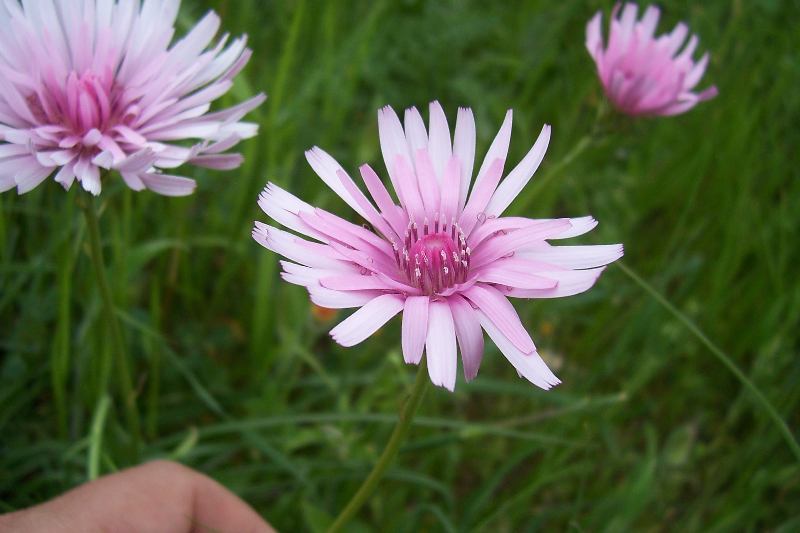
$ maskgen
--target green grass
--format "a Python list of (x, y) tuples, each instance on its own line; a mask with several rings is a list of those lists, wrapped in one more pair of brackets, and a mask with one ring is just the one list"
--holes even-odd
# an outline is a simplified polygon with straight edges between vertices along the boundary
[[(467, 385), (460, 376), (455, 394), (430, 389), (398, 460), (350, 530), (425, 531), (699, 531), (796, 530), (800, 525), (800, 464), (787, 443), (800, 424), (800, 285), (797, 280), (800, 257), (800, 161), (800, 69), (795, 23), (800, 11), (797, 1), (666, 2), (662, 29), (686, 18), (713, 56), (706, 82), (719, 85), (721, 96), (678, 118), (635, 121), (611, 118), (578, 154), (572, 149), (592, 132), (601, 94), (583, 43), (585, 21), (607, 2), (354, 1), (343, 2), (184, 1), (183, 30), (208, 7), (220, 12), (226, 31), (249, 33), (255, 56), (226, 102), (231, 103), (264, 89), (271, 97), (252, 117), (262, 124), (261, 136), (242, 145), (248, 161), (239, 172), (188, 171), (200, 181), (196, 195), (183, 200), (127, 191), (117, 179), (103, 190), (101, 224), (112, 287), (131, 354), (145, 438), (144, 458), (171, 457), (219, 479), (284, 531), (317, 530), (342, 508), (379, 455), (415, 372), (401, 363), (398, 321), (355, 349), (334, 346), (325, 332), (333, 325), (313, 317), (304, 290), (279, 281), (275, 257), (250, 240), (252, 220), (265, 218), (254, 202), (268, 178), (314, 203), (351, 215), (303, 161), (303, 149), (319, 144), (351, 170), (366, 161), (381, 169), (375, 110), (386, 103), (401, 108), (439, 99), (453, 121), (456, 105), (472, 106), (478, 123), (479, 154), (487, 148), (508, 107), (516, 111), (510, 159), (521, 159), (545, 121), (554, 125), (553, 143), (538, 176), (511, 207), (514, 213), (541, 217), (593, 215), (602, 223), (585, 243), (625, 242), (627, 267), (649, 285), (647, 291), (621, 268), (611, 267), (592, 292), (566, 300), (518, 302), (517, 309), (564, 384), (546, 394), (523, 382), (490, 342), (478, 380)], [(124, 408), (115, 390), (107, 390), (107, 334), (77, 197), (50, 181), (27, 196), (0, 195), (0, 512), (40, 502), (90, 478), (129, 465)], [(789, 426), (783, 433), (752, 387)], [(724, 363), (733, 362), (753, 384), (747, 387)], [(690, 328), (697, 328), (724, 354), (721, 359)], [(653, 289), (683, 315), (677, 316), (653, 296)]]

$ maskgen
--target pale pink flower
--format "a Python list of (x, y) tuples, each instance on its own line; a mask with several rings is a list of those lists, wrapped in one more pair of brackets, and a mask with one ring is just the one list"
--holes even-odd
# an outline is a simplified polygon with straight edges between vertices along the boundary
[(425, 350), (430, 378), (434, 385), (455, 389), (458, 344), (467, 381), (477, 376), (484, 348), (483, 328), (522, 377), (546, 390), (560, 382), (544, 362), (508, 298), (551, 298), (575, 295), (591, 288), (607, 264), (622, 256), (622, 246), (552, 246), (548, 241), (584, 235), (597, 225), (593, 218), (533, 219), (501, 216), (539, 168), (550, 139), (550, 126), (545, 126), (531, 150), (501, 182), (511, 136), (512, 114), (510, 110), (472, 183), (476, 136), (472, 110), (459, 108), (453, 140), (441, 105), (432, 102), (428, 129), (416, 108), (406, 110), (404, 127), (391, 107), (378, 112), (380, 143), (390, 180), (401, 205), (397, 205), (374, 170), (366, 164), (359, 168), (372, 202), (332, 157), (316, 146), (306, 153), (308, 162), (321, 179), (372, 227), (355, 224), (302, 201), (271, 182), (260, 196), (259, 205), (274, 221), (311, 240), (257, 221), (252, 234), (257, 242), (288, 259), (282, 262), (284, 280), (307, 288), (314, 303), (325, 308), (360, 308), (331, 331), (332, 337), (343, 346), (353, 346), (365, 340), (395, 315), (402, 312), (402, 350), (406, 363), (419, 364)]
[(692, 58), (698, 44), (698, 36), (692, 35), (685, 46), (688, 30), (687, 24), (680, 22), (671, 33), (658, 37), (654, 36), (660, 13), (658, 8), (651, 6), (646, 9), (641, 20), (637, 20), (638, 5), (627, 2), (621, 10), (619, 3), (612, 11), (608, 44), (604, 49), (601, 25), (602, 13), (598, 12), (587, 25), (586, 46), (596, 64), (600, 80), (610, 101), (621, 112), (631, 115), (675, 115), (687, 111), (700, 102), (715, 97), (718, 93), (716, 87), (712, 86), (698, 93), (693, 90), (700, 81), (706, 69), (710, 57), (706, 52), (697, 63)]
[(212, 44), (221, 20), (211, 11), (185, 36), (172, 44), (180, 0), (35, 0), (27, 1), (7, 0), (0, 3), (0, 192), (16, 187), (20, 194), (30, 191), (49, 176), (68, 189), (76, 179), (95, 196), (101, 192), (101, 169), (118, 171), (130, 188), (175, 196), (191, 194), (195, 181), (163, 172), (186, 163), (216, 169), (232, 169), (241, 164), (241, 155), (227, 152), (237, 141), (255, 135), (257, 126), (240, 120), (266, 98), (262, 94), (231, 108), (209, 113), (210, 104), (229, 90), (235, 75), (245, 66), (251, 54), (244, 37), (230, 40), (227, 35)]

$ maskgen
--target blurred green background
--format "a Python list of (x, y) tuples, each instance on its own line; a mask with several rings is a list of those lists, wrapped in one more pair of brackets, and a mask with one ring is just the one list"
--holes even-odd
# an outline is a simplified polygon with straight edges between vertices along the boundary
[[(268, 178), (311, 202), (353, 216), (304, 163), (303, 149), (320, 144), (350, 170), (367, 161), (382, 172), (375, 112), (382, 105), (425, 107), (436, 97), (453, 121), (459, 104), (474, 108), (481, 157), (509, 107), (515, 110), (510, 160), (522, 158), (545, 121), (554, 127), (553, 143), (538, 175), (511, 208), (532, 217), (594, 215), (602, 224), (579, 243), (625, 242), (625, 263), (677, 307), (739, 366), (797, 434), (800, 395), (799, 170), (800, 68), (797, 1), (664, 2), (660, 32), (686, 19), (713, 57), (702, 87), (715, 83), (722, 94), (681, 117), (634, 121), (612, 116), (597, 127), (594, 120), (603, 98), (584, 44), (584, 24), (599, 8), (609, 12), (612, 2), (486, 1), (334, 1), (183, 0), (181, 33), (209, 7), (218, 11), (228, 32), (249, 34), (255, 56), (224, 103), (233, 103), (264, 89), (270, 100), (250, 117), (263, 125), (259, 137), (242, 144), (248, 162), (236, 172), (184, 171), (200, 181), (196, 195), (182, 200), (130, 192), (118, 179), (104, 187), (102, 226), (116, 299), (123, 310), (146, 435), (145, 458), (171, 457), (212, 476), (242, 496), (282, 531), (317, 531), (344, 505), (379, 454), (415, 372), (401, 363), (398, 320), (355, 349), (337, 348), (326, 334), (337, 319), (312, 310), (303, 289), (279, 281), (276, 258), (249, 238), (253, 219), (267, 220), (255, 203)], [(800, 460), (752, 394), (690, 330), (619, 267), (613, 265), (590, 293), (565, 300), (517, 301), (516, 308), (564, 385), (547, 394), (522, 381), (490, 342), (479, 377), (470, 385), (459, 378), (455, 394), (431, 388), (397, 462), (349, 531), (698, 531), (800, 531)], [(76, 197), (50, 180), (28, 196), (0, 195), (0, 512), (32, 505), (88, 479), (128, 465), (122, 411), (117, 394), (103, 417), (101, 352), (109, 347)]]

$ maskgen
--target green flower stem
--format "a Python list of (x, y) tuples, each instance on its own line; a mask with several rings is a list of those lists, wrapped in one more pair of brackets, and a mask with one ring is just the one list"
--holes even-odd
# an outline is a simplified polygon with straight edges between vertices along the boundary
[(121, 327), (116, 312), (111, 289), (107, 278), (101, 242), (98, 217), (94, 198), (90, 196), (81, 203), (86, 218), (89, 240), (91, 257), (97, 283), (101, 296), (105, 320), (110, 330), (112, 345), (112, 351), (116, 360), (115, 365), (116, 374), (121, 391), (128, 428), (131, 434), (133, 458), (137, 461), (140, 436), (140, 423), (126, 347)]
[(424, 396), (428, 379), (426, 367), (423, 359), (419, 366), (415, 382), (409, 397), (403, 405), (400, 412), (398, 421), (379, 459), (368, 476), (329, 529), (329, 533), (341, 532), (344, 527), (358, 512), (372, 494), (388, 468), (392, 463), (406, 437), (412, 421)]

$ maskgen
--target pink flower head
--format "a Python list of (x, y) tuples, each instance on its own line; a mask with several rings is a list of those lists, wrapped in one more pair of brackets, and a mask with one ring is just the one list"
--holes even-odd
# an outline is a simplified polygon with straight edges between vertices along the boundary
[(264, 94), (222, 111), (209, 112), (210, 104), (230, 89), (234, 76), (245, 66), (251, 54), (244, 37), (229, 41), (227, 35), (211, 45), (221, 20), (210, 11), (186, 36), (171, 45), (180, 0), (45, 0), (25, 1), (10, 0), (0, 3), (0, 192), (16, 187), (20, 194), (30, 191), (51, 175), (68, 190), (76, 178), (84, 189), (97, 196), (101, 190), (101, 169), (119, 171), (129, 188), (176, 196), (193, 193), (195, 181), (161, 172), (187, 163), (217, 169), (232, 169), (241, 164), (241, 155), (225, 152), (242, 139), (254, 136), (257, 125), (240, 122), (244, 115), (264, 101)]
[(483, 354), (483, 329), (522, 376), (545, 390), (561, 382), (547, 367), (508, 298), (553, 298), (573, 295), (591, 288), (607, 264), (622, 256), (622, 246), (552, 246), (548, 241), (585, 234), (597, 225), (593, 218), (534, 219), (501, 216), (538, 169), (550, 140), (550, 127), (545, 125), (537, 141), (520, 163), (502, 180), (510, 139), (513, 112), (509, 111), (473, 182), (476, 135), (472, 110), (460, 108), (453, 138), (441, 105), (432, 102), (428, 129), (416, 108), (406, 110), (404, 127), (390, 106), (378, 112), (380, 142), (390, 181), (399, 200), (398, 206), (373, 169), (364, 164), (360, 170), (371, 201), (332, 157), (317, 147), (306, 152), (308, 162), (322, 180), (372, 227), (354, 224), (304, 202), (270, 182), (262, 194), (258, 204), (274, 221), (311, 240), (257, 221), (252, 235), (261, 245), (288, 259), (282, 262), (284, 280), (307, 288), (314, 303), (325, 308), (360, 308), (331, 331), (332, 337), (343, 346), (353, 346), (365, 340), (395, 315), (402, 312), (402, 348), (405, 362), (418, 365), (425, 350), (430, 378), (434, 385), (455, 389), (458, 344), (467, 381), (476, 377)]
[(604, 48), (601, 25), (602, 13), (598, 12), (587, 25), (586, 47), (597, 65), (599, 77), (609, 99), (618, 110), (628, 115), (676, 115), (687, 111), (700, 102), (714, 97), (719, 93), (714, 86), (698, 93), (693, 91), (705, 72), (710, 57), (706, 52), (697, 63), (692, 58), (698, 43), (698, 36), (692, 35), (684, 48), (688, 32), (687, 24), (679, 23), (671, 33), (656, 38), (654, 34), (660, 14), (658, 8), (651, 6), (647, 8), (641, 20), (637, 20), (638, 5), (626, 3), (619, 16), (620, 7), (619, 3), (612, 12), (608, 45)]

